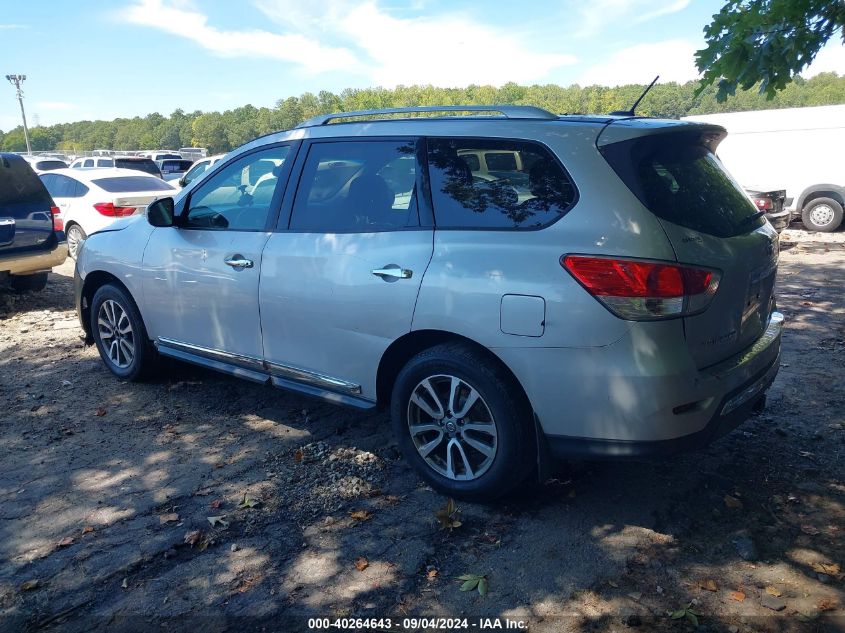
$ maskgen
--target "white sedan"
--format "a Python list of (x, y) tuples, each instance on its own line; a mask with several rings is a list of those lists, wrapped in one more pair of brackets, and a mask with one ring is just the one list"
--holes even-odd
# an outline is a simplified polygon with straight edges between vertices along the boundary
[(75, 259), (80, 242), (92, 233), (106, 228), (119, 218), (143, 212), (148, 204), (160, 197), (172, 196), (178, 189), (160, 179), (135, 170), (115, 168), (94, 168), (90, 169), (58, 169), (39, 175), (60, 210), (65, 229), (69, 255)]

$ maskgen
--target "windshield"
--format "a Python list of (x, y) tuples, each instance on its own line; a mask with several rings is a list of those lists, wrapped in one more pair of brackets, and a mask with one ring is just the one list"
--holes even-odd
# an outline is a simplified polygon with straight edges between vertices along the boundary
[(173, 191), (174, 187), (163, 181), (157, 178), (142, 176), (120, 176), (122, 177), (105, 178), (92, 180), (92, 183), (104, 190), (111, 193), (143, 192), (152, 191)]
[(160, 171), (154, 162), (150, 159), (123, 159), (119, 158), (115, 160), (115, 167), (138, 170), (156, 176), (160, 176)]

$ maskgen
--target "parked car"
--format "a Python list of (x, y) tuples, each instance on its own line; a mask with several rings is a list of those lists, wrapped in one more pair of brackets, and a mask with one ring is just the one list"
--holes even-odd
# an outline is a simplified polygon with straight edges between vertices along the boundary
[(108, 228), (119, 218), (143, 212), (147, 205), (158, 197), (173, 195), (178, 189), (158, 178), (129, 169), (114, 168), (108, 169), (58, 170), (41, 175), (41, 179), (61, 211), (67, 238), (68, 255), (76, 259), (80, 243), (93, 233)]
[(61, 160), (51, 157), (24, 155), (22, 157), (28, 162), (34, 171), (38, 174), (48, 171), (68, 167), (67, 163)]
[(167, 159), (181, 159), (184, 157), (179, 153), (174, 151), (164, 150), (156, 150), (152, 151), (142, 152), (140, 155), (144, 157), (149, 158), (155, 162)]
[(185, 187), (205, 173), (208, 169), (219, 161), (225, 154), (218, 154), (195, 161), (183, 176), (178, 181), (179, 186)]
[(74, 169), (95, 167), (100, 168), (117, 168), (137, 170), (157, 177), (162, 179), (162, 173), (158, 166), (151, 158), (140, 156), (118, 156), (111, 158), (86, 157), (78, 159), (73, 162), (70, 167)]
[(8, 277), (12, 288), (19, 291), (40, 290), (45, 287), (50, 269), (63, 263), (68, 255), (59, 211), (50, 195), (27, 161), (16, 154), (0, 153), (0, 277)]
[[(112, 374), (133, 381), (150, 371), (157, 354), (181, 359), (244, 378), (363, 408), (388, 406), (396, 438), (407, 460), (429, 484), (450, 495), (484, 500), (506, 493), (553, 459), (577, 456), (633, 457), (698, 447), (728, 432), (764, 404), (765, 392), (777, 374), (783, 316), (775, 310), (773, 290), (778, 258), (778, 236), (713, 154), (726, 132), (718, 126), (617, 116), (559, 116), (532, 106), (497, 106), (500, 117), (454, 117), (371, 120), (384, 114), (492, 110), (490, 106), (443, 106), (319, 116), (292, 130), (258, 138), (224, 157), (200, 180), (173, 197), (157, 200), (147, 211), (85, 241), (76, 266), (76, 301), (82, 326)], [(463, 156), (484, 149), (519, 155), (512, 178), (527, 168), (531, 197), (522, 200), (505, 186), (497, 194), (485, 179), (477, 184)]]
[(174, 159), (170, 158), (156, 161), (156, 164), (159, 168), (162, 174), (163, 179), (167, 181), (179, 180), (188, 170), (192, 164), (192, 160), (182, 159)]
[(779, 234), (784, 229), (788, 227), (791, 221), (792, 217), (791, 211), (783, 206), (786, 196), (785, 190), (771, 191), (765, 191), (745, 190), (758, 210), (764, 213), (766, 217)]

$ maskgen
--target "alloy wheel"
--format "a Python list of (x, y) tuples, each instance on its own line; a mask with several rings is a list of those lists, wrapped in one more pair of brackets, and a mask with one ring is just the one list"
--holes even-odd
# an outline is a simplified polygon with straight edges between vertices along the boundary
[(478, 391), (465, 381), (455, 376), (442, 374), (430, 376), (420, 381), (410, 394), (407, 415), (408, 427), (414, 446), (427, 465), (441, 475), (451, 480), (470, 481), (480, 477), (492, 466), (498, 447), (497, 426), (490, 409)]
[(131, 323), (127, 313), (120, 304), (111, 299), (107, 299), (100, 306), (97, 317), (98, 332), (104, 349), (110, 361), (118, 368), (125, 369), (131, 365), (135, 356), (135, 339)]
[(75, 260), (77, 256), (80, 243), (84, 240), (81, 229), (76, 226), (72, 226), (66, 233), (66, 237), (69, 256)]

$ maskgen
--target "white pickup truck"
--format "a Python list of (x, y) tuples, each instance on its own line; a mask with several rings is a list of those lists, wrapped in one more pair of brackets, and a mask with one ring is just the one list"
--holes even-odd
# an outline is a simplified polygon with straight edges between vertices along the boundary
[(836, 230), (842, 223), (845, 204), (845, 159), (842, 152), (845, 147), (845, 105), (836, 105), (691, 116), (684, 119), (719, 124), (727, 129), (729, 135), (719, 146), (718, 154), (725, 166), (746, 190), (766, 191), (786, 190), (785, 206), (796, 220), (799, 216), (808, 230), (830, 232)]

